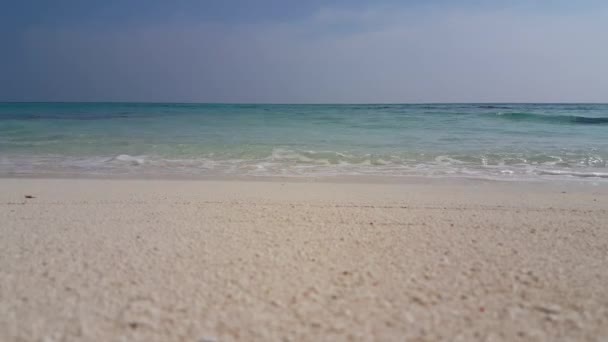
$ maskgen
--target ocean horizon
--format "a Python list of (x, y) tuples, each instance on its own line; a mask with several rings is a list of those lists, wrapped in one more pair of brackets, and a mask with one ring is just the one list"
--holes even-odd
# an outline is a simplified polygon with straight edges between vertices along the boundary
[(0, 106), (0, 176), (73, 174), (110, 176), (117, 175), (257, 176), (308, 177), (359, 176), (398, 176), (462, 177), (506, 180), (567, 179), (608, 180), (608, 138), (608, 104), (587, 103), (479, 103), (361, 104), (271, 104), (85, 102), (2, 102)]

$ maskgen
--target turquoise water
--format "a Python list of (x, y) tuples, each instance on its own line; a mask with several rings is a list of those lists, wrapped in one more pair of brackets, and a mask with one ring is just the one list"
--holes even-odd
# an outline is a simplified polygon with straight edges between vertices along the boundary
[(588, 104), (433, 104), (407, 105), (255, 105), (102, 103), (2, 103), (0, 107), (0, 175), (31, 174), (84, 174), (175, 175), (318, 176), (350, 175), (393, 176), (476, 177), (506, 179), (608, 179), (608, 105)]

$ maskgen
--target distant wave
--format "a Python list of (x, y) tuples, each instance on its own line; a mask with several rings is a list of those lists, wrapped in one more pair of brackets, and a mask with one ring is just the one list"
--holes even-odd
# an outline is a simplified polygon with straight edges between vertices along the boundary
[(500, 113), (494, 114), (500, 118), (518, 121), (530, 121), (552, 123), (560, 123), (565, 124), (569, 123), (580, 124), (608, 124), (608, 117), (591, 117), (568, 115), (546, 115), (542, 114), (530, 113), (512, 112), (514, 113)]
[(608, 118), (597, 118), (591, 117), (575, 116), (571, 116), (572, 121), (577, 123), (590, 124), (604, 124), (608, 123)]
[(43, 113), (39, 114), (33, 113), (0, 113), (0, 120), (9, 120), (32, 121), (59, 120), (73, 120), (82, 121), (107, 120), (128, 118), (137, 116), (137, 114), (128, 112), (102, 113), (88, 113), (69, 112), (65, 113)]
[(479, 105), (478, 108), (485, 109), (511, 109), (512, 107), (507, 106), (491, 105)]

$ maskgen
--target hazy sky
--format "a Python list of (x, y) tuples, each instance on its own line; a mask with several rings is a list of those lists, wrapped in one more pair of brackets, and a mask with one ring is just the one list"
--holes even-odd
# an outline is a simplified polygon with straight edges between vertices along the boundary
[(0, 101), (118, 101), (348, 103), (361, 102), (608, 102), (608, 1), (536, 1), (360, 0), (342, 1), (298, 0), (173, 0), (107, 0), (103, 1), (73, 0), (5, 0), (0, 3)]

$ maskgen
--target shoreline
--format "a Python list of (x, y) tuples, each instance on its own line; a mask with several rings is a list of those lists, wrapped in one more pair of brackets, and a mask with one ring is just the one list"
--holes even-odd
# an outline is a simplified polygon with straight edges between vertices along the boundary
[(0, 178), (0, 249), (0, 340), (139, 340), (144, 341), (319, 340), (448, 340), (601, 340), (608, 337), (608, 273), (604, 264), (608, 257), (608, 187), (490, 182), (412, 183), (362, 183), (263, 181)]
[(101, 174), (77, 172), (73, 173), (64, 172), (56, 173), (0, 173), (0, 180), (5, 179), (61, 179), (65, 180), (78, 179), (84, 180), (88, 179), (95, 180), (137, 180), (164, 181), (216, 181), (263, 182), (320, 183), (359, 184), (440, 184), (479, 183), (516, 184), (538, 184), (555, 185), (608, 186), (608, 179), (601, 177), (577, 177), (569, 178), (557, 176), (553, 178), (548, 177), (522, 178), (508, 178), (465, 176), (454, 176), (406, 175), (397, 176), (393, 175), (338, 175), (318, 176), (304, 175), (300, 176), (262, 175), (200, 174), (163, 174), (159, 173), (143, 174)]

